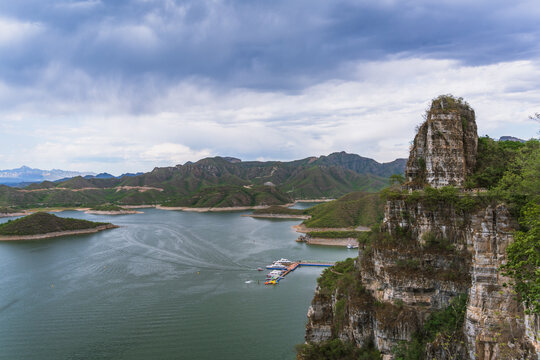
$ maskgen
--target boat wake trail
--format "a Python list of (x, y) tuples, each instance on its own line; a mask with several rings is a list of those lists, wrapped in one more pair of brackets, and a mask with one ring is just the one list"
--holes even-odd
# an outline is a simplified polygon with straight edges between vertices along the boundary
[[(137, 255), (171, 263), (177, 266), (226, 271), (237, 271), (250, 269), (250, 267), (240, 264), (224, 254), (217, 247), (206, 240), (184, 229), (180, 230), (172, 226), (165, 224), (154, 224), (150, 230), (146, 225), (144, 231), (125, 231), (121, 234), (121, 238), (124, 245), (119, 246), (116, 250), (132, 253), (129, 249), (132, 245), (145, 250), (144, 252), (136, 251)], [(125, 244), (131, 245), (126, 247)]]

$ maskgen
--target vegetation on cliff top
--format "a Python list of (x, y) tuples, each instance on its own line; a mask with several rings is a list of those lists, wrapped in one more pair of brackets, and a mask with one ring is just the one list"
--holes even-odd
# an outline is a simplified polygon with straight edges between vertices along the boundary
[(348, 289), (350, 285), (356, 282), (356, 277), (358, 274), (355, 264), (356, 258), (347, 258), (346, 260), (336, 263), (333, 267), (325, 269), (317, 280), (320, 294), (332, 295), (337, 288), (343, 290)]
[(522, 146), (496, 186), (492, 191), (502, 198), (510, 205), (513, 212), (519, 214), (520, 229), (514, 234), (515, 241), (507, 247), (508, 258), (507, 263), (503, 267), (503, 272), (512, 278), (512, 284), (526, 306), (529, 313), (540, 314), (540, 175), (540, 142), (536, 140), (527, 142)]
[(45, 234), (53, 232), (69, 231), (76, 230), (90, 229), (107, 224), (108, 223), (94, 222), (85, 220), (59, 217), (52, 214), (42, 212), (38, 212), (15, 220), (11, 220), (6, 223), (0, 225), (0, 235), (8, 236)]

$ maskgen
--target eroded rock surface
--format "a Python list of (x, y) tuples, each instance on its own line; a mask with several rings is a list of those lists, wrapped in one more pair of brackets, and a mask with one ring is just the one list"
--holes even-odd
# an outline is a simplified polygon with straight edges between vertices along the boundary
[[(434, 340), (427, 344), (424, 355), (426, 359), (478, 359), (483, 360), (506, 359), (540, 359), (538, 316), (525, 315), (522, 306), (517, 300), (514, 292), (498, 269), (506, 259), (506, 248), (513, 241), (512, 232), (516, 227), (505, 205), (477, 207), (473, 209), (462, 209), (443, 201), (429, 202), (404, 198), (387, 201), (381, 232), (387, 240), (360, 247), (356, 264), (358, 293), (341, 293), (337, 288), (334, 294), (323, 294), (319, 288), (308, 313), (306, 342), (318, 342), (334, 338), (355, 342), (358, 348), (372, 341), (386, 360), (393, 359), (393, 348), (403, 341), (410, 341), (414, 333), (421, 328), (430, 314), (448, 306), (452, 299), (461, 294), (468, 294), (463, 328), (457, 329), (453, 335), (437, 334)], [(408, 189), (419, 189), (426, 185), (441, 187), (448, 185), (461, 186), (475, 165), (477, 138), (474, 111), (465, 104), (457, 102), (449, 104), (439, 97), (434, 101), (425, 123), (420, 127), (407, 164)]]
[(464, 101), (443, 96), (434, 100), (428, 113), (426, 120), (420, 127), (413, 143), (405, 172), (411, 188), (420, 188), (427, 184), (433, 187), (437, 188), (449, 185), (460, 186), (464, 183), (466, 177), (475, 167), (478, 137), (474, 111)]

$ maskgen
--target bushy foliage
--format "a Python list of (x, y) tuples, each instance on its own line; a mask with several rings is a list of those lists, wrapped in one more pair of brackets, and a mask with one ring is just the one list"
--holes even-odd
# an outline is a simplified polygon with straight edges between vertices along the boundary
[(533, 203), (529, 203), (524, 207), (521, 219), (521, 224), (522, 228), (514, 234), (515, 241), (507, 247), (508, 262), (503, 267), (504, 274), (510, 276), (513, 280), (513, 285), (515, 289), (520, 296), (526, 307), (526, 312), (531, 313), (540, 314), (540, 205)]
[(342, 291), (347, 290), (352, 287), (356, 290), (361, 290), (361, 286), (357, 278), (356, 279), (358, 273), (355, 267), (355, 262), (356, 258), (349, 258), (345, 260), (337, 263), (332, 267), (325, 269), (321, 275), (317, 280), (319, 286), (319, 290), (321, 293), (331, 295), (337, 288)]
[(402, 342), (393, 349), (394, 355), (396, 360), (420, 360), (424, 359), (425, 345), (434, 340), (438, 334), (445, 334), (451, 338), (457, 336), (463, 326), (466, 308), (467, 298), (466, 294), (461, 294), (455, 298), (450, 302), (449, 306), (441, 310), (433, 312), (428, 318), (420, 331), (414, 333), (410, 342)]
[(302, 344), (297, 347), (298, 354), (297, 359), (302, 360), (378, 360), (382, 359), (380, 352), (375, 347), (371, 342), (361, 348), (357, 348), (352, 342), (344, 342), (339, 339), (333, 339), (324, 342), (318, 343)]
[(496, 141), (486, 136), (478, 138), (478, 144), (476, 162), (474, 171), (467, 179), (465, 186), (469, 188), (483, 188), (490, 189), (497, 186), (504, 174), (512, 165), (521, 149), (527, 145), (513, 141)]
[(491, 192), (508, 204), (512, 213), (519, 218), (520, 229), (514, 233), (515, 241), (507, 248), (508, 262), (503, 268), (504, 273), (512, 278), (512, 282), (519, 296), (526, 306), (528, 311), (540, 315), (540, 174), (540, 142), (536, 140), (530, 140), (520, 147), (516, 153), (513, 162), (509, 165), (498, 183)]

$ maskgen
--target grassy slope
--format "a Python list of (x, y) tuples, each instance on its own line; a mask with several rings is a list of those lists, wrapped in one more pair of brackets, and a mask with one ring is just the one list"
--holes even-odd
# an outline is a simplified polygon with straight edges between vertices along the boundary
[(164, 206), (212, 207), (254, 206), (262, 204), (269, 205), (277, 205), (291, 202), (291, 198), (285, 194), (273, 187), (265, 186), (261, 186), (250, 188), (246, 188), (242, 186), (226, 185), (209, 187), (201, 190), (192, 195), (190, 195), (166, 202)]
[(106, 223), (93, 222), (85, 220), (58, 217), (47, 213), (39, 212), (0, 225), (0, 235), (4, 235), (8, 236), (13, 235), (32, 235), (63, 231), (89, 229), (97, 227)]
[(308, 227), (350, 227), (362, 225), (369, 226), (377, 222), (382, 218), (384, 209), (384, 203), (379, 194), (373, 194), (358, 192), (353, 192), (342, 197), (334, 201), (317, 205), (312, 208), (308, 209), (307, 213), (313, 217), (311, 219), (304, 221), (304, 225)]

